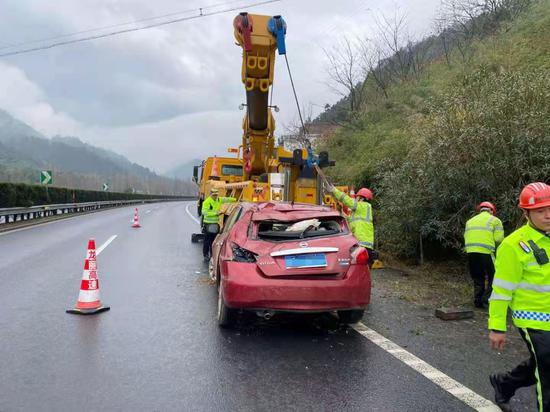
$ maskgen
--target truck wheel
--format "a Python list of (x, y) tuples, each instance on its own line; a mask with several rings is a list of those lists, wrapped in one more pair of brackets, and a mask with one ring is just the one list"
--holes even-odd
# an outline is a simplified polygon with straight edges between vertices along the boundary
[(223, 297), (223, 293), (221, 285), (218, 289), (218, 314), (217, 312), (218, 325), (223, 328), (230, 328), (234, 322), (236, 311), (226, 306)]
[(345, 310), (341, 311), (338, 311), (338, 316), (341, 323), (347, 324), (351, 324), (359, 322), (362, 318), (364, 314), (365, 310)]
[(203, 200), (201, 199), (199, 199), (197, 203), (197, 216), (201, 217), (202, 212), (202, 208)]

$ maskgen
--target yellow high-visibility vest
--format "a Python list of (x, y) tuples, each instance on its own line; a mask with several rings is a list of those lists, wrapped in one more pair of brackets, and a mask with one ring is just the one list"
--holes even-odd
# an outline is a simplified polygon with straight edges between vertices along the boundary
[(486, 211), (481, 212), (467, 221), (464, 234), (465, 244), (465, 249), (467, 253), (474, 253), (491, 254), (495, 253), (497, 244), (501, 242), (504, 237), (503, 225), (500, 219)]
[(527, 224), (506, 237), (497, 250), (496, 265), (496, 272), (493, 281), (489, 307), (489, 329), (502, 331), (506, 331), (506, 321), (508, 308), (511, 308), (513, 323), (520, 328), (529, 328), (550, 331), (550, 263), (543, 263), (543, 260), (536, 258), (536, 254), (545, 254), (550, 258), (550, 237)]
[(360, 245), (370, 249), (374, 249), (374, 231), (372, 205), (367, 202), (359, 202), (337, 189), (335, 189), (333, 194), (334, 198), (346, 205), (351, 210), (351, 214), (347, 219), (353, 234), (358, 240)]

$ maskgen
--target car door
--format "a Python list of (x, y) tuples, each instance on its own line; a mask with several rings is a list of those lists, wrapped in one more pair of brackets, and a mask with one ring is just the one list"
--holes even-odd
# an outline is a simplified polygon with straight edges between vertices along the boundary
[(242, 207), (236, 207), (227, 219), (225, 223), (222, 231), (215, 239), (213, 243), (212, 250), (212, 258), (210, 271), (210, 275), (212, 279), (218, 281), (219, 262), (220, 257), (220, 253), (227, 238), (231, 229), (241, 215)]

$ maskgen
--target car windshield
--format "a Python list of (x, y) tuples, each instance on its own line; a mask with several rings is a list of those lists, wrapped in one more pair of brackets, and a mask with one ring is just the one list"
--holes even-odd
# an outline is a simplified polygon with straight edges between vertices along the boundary
[(344, 232), (343, 219), (340, 217), (332, 217), (328, 218), (313, 218), (294, 221), (284, 221), (272, 220), (260, 221), (256, 223), (258, 228), (257, 232), (258, 238), (266, 240), (271, 240), (275, 241), (282, 240), (300, 239), (323, 236), (336, 235)]

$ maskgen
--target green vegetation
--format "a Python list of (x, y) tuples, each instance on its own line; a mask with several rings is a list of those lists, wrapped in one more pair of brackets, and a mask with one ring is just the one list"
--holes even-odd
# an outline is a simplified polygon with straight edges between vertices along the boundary
[(106, 192), (71, 189), (54, 187), (46, 188), (45, 186), (7, 183), (0, 183), (0, 208), (21, 207), (28, 207), (36, 205), (92, 202), (103, 201), (154, 199), (174, 199), (179, 198), (176, 196), (167, 196)]
[(464, 221), (470, 217), (476, 204), (482, 200), (493, 200), (508, 232), (521, 223), (521, 214), (516, 206), (519, 192), (524, 184), (533, 181), (548, 181), (550, 177), (550, 9), (550, 0), (539, 0), (510, 20), (504, 21), (493, 31), (472, 39), (467, 46), (469, 53), (456, 49), (429, 62), (420, 75), (394, 82), (386, 90), (387, 98), (372, 81), (368, 84), (366, 109), (352, 121), (347, 120), (335, 135), (323, 144), (338, 164), (329, 172), (338, 183), (373, 187), (376, 197), (378, 246), (391, 254), (412, 257), (417, 256), (421, 238), (427, 257), (455, 256), (461, 248)]

